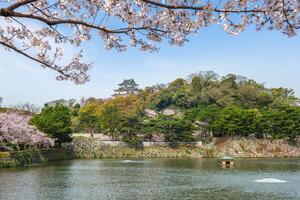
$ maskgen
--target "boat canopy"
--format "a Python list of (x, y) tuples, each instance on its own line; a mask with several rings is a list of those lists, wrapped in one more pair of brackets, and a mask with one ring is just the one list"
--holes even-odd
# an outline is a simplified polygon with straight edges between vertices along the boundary
[(223, 160), (234, 160), (234, 158), (229, 156), (223, 156), (223, 157), (219, 159)]

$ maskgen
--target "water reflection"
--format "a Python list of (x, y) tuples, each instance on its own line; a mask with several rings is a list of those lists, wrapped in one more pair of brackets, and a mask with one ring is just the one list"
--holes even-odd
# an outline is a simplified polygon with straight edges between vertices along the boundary
[[(31, 167), (14, 169), (0, 169), (0, 199), (95, 199), (213, 199), (300, 199), (300, 159), (236, 159), (234, 168), (224, 169), (218, 165), (216, 159), (147, 159), (145, 160), (79, 160), (58, 162), (47, 165), (40, 165)], [(284, 180), (288, 181), (276, 184), (265, 181), (261, 181), (255, 182), (255, 180)]]

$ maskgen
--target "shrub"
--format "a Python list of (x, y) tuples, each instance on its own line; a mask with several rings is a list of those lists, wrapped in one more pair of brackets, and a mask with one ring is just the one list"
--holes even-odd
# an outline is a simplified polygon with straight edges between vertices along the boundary
[(143, 147), (143, 142), (141, 138), (135, 134), (125, 134), (122, 139), (122, 141), (126, 143), (129, 147), (134, 148), (142, 149)]

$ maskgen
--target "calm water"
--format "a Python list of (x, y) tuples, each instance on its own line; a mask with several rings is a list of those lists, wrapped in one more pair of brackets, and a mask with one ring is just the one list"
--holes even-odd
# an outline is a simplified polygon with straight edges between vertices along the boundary
[(218, 166), (216, 160), (212, 159), (147, 159), (143, 160), (80, 160), (57, 162), (46, 165), (40, 165), (23, 168), (13, 169), (0, 169), (0, 199), (24, 199), (28, 200), (39, 199), (118, 199), (122, 200), (141, 199), (227, 199), (300, 199), (300, 159), (242, 159), (236, 160), (236, 166), (230, 169), (224, 169)]

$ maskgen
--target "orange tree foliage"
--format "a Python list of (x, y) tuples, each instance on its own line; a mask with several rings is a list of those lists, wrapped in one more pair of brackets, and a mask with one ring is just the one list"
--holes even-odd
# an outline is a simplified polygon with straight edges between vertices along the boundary
[(90, 112), (96, 115), (97, 116), (101, 116), (105, 108), (105, 107), (112, 106), (116, 106), (119, 111), (121, 112), (128, 113), (132, 113), (138, 111), (139, 108), (142, 108), (145, 103), (144, 101), (140, 100), (138, 96), (134, 95), (131, 95), (127, 96), (117, 96), (113, 98), (105, 100), (101, 99), (88, 101), (82, 107), (79, 112), (81, 113), (84, 112)]

